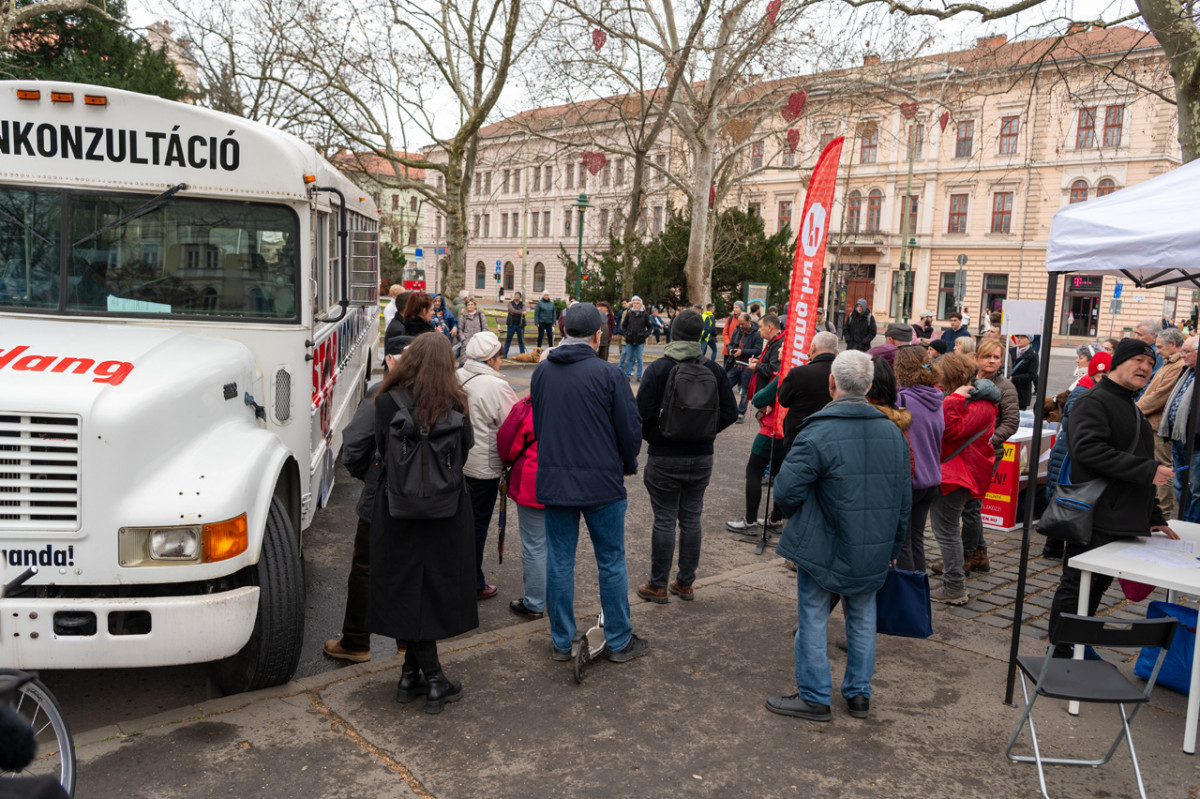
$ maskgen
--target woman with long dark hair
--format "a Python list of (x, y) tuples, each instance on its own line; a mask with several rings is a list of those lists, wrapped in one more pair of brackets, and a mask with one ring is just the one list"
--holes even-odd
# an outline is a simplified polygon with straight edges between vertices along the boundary
[(424, 292), (412, 292), (410, 295), (403, 311), (403, 335), (414, 336), (430, 332), (436, 332), (432, 321), (434, 313), (432, 297)]
[[(445, 703), (461, 699), (462, 685), (445, 677), (438, 657), (436, 641), (460, 635), (478, 626), (475, 590), (475, 546), (471, 505), (464, 483), (459, 487), (455, 513), (447, 519), (398, 519), (391, 516), (387, 481), (389, 431), (402, 402), (410, 406), (412, 419), (419, 427), (432, 428), (449, 410), (468, 416), (468, 403), (456, 376), (452, 348), (445, 337), (420, 335), (407, 346), (395, 368), (385, 376), (375, 400), (375, 439), (383, 469), (376, 496), (371, 533), (370, 587), (367, 626), (372, 632), (408, 642), (396, 698), (402, 704), (426, 695), (425, 712), (440, 713)], [(465, 456), (475, 440), (468, 418), (463, 421), (459, 451)]]

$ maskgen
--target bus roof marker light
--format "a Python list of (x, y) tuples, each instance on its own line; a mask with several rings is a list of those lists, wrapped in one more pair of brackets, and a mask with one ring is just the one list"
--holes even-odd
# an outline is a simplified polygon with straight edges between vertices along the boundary
[(102, 106), (107, 106), (107, 97), (102, 95), (84, 95), (84, 101), (85, 105)]
[(303, 179), (305, 184), (310, 184), (315, 183), (316, 179), (315, 174), (304, 174)]
[(21, 100), (40, 100), (40, 90), (29, 90), (17, 89), (17, 98)]
[(51, 98), (52, 102), (61, 103), (73, 103), (74, 99), (73, 93), (61, 92), (55, 92), (51, 91)]

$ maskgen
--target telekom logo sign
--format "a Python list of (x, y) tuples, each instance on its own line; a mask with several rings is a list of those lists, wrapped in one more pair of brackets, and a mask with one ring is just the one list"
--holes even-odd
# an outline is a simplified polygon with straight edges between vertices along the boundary
[[(811, 259), (818, 253), (823, 245), (826, 228), (827, 215), (824, 206), (818, 202), (810, 208), (803, 222), (802, 229), (801, 243), (805, 256)], [(811, 264), (805, 265), (811, 268)]]
[(791, 294), (793, 309), (791, 331), (790, 366), (799, 366), (808, 362), (811, 343), (810, 324), (815, 314), (811, 307), (815, 300), (816, 287), (814, 282), (819, 286), (819, 279), (814, 281), (814, 260), (818, 253), (823, 253), (827, 220), (827, 213), (823, 204), (818, 201), (809, 208), (803, 221), (799, 243), (804, 256), (801, 265), (799, 291)]

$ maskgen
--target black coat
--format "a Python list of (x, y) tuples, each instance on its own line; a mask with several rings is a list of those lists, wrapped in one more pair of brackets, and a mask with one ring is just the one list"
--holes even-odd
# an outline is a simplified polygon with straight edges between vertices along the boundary
[[(376, 493), (370, 539), (370, 583), (367, 626), (371, 632), (407, 641), (439, 640), (454, 637), (478, 627), (473, 509), (464, 483), (457, 511), (452, 518), (433, 520), (396, 520), (389, 514), (386, 485), (386, 471), (381, 470)], [(389, 424), (399, 407), (389, 393), (377, 397), (375, 404), (375, 445), (386, 469), (387, 436)], [(463, 452), (469, 450), (475, 440), (469, 421), (463, 427)]]
[(629, 344), (643, 344), (649, 336), (651, 331), (649, 314), (644, 309), (638, 310), (630, 308), (625, 313), (621, 321), (621, 333)]
[(757, 379), (755, 391), (759, 390), (765, 387), (775, 378), (780, 366), (781, 356), (781, 351), (783, 344), (783, 333), (775, 334), (771, 342), (765, 342), (761, 357), (755, 369)]
[[(636, 398), (642, 422), (642, 436), (648, 445), (648, 454), (658, 456), (697, 456), (712, 455), (714, 451), (712, 442), (677, 442), (664, 439), (659, 431), (659, 420), (669, 375), (677, 362), (667, 356), (652, 361), (645, 369)], [(737, 417), (737, 403), (725, 372), (712, 360), (704, 359), (703, 363), (716, 377), (719, 400), (718, 432), (733, 424)]]
[[(1157, 501), (1156, 489), (1152, 482), (1158, 466), (1154, 453), (1154, 431), (1133, 403), (1133, 392), (1107, 377), (1095, 387), (1079, 396), (1072, 405), (1067, 445), (1072, 464), (1070, 478), (1074, 484), (1106, 476), (1111, 482), (1097, 501), (1093, 519), (1093, 531), (1111, 537), (1148, 536), (1150, 525), (1166, 523)], [(1141, 428), (1134, 448), (1136, 425)]]
[(865, 313), (859, 313), (857, 308), (847, 317), (843, 329), (843, 336), (848, 348), (863, 351), (870, 349), (877, 332), (876, 320), (869, 310)]
[(357, 514), (361, 520), (370, 523), (374, 513), (374, 499), (382, 467), (375, 448), (375, 410), (372, 399), (378, 388), (378, 383), (368, 390), (368, 395), (359, 405), (354, 416), (343, 432), (342, 458), (343, 464), (351, 475), (364, 483), (356, 509)]
[(825, 407), (832, 400), (829, 390), (829, 378), (836, 353), (819, 353), (807, 364), (791, 368), (779, 386), (778, 399), (781, 406), (788, 408), (784, 423), (785, 440), (789, 449), (799, 427), (809, 416)]
[(1023, 410), (1027, 409), (1031, 401), (1033, 388), (1038, 376), (1038, 356), (1031, 346), (1022, 356), (1017, 357), (1015, 348), (1010, 348), (1012, 364), (1010, 379), (1017, 392), (1019, 408)]

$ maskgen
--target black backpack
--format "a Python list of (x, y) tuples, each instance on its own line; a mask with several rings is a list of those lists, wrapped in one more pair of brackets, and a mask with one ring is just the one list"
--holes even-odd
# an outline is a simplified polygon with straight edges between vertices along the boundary
[(444, 411), (430, 428), (424, 428), (417, 424), (412, 413), (414, 405), (410, 394), (393, 388), (391, 392), (399, 407), (389, 425), (386, 462), (387, 492), (390, 516), (397, 519), (442, 519), (451, 517), (457, 512), (464, 483), (463, 472), (466, 456), (462, 443), (462, 429), (467, 417), (453, 408)]
[(667, 378), (658, 424), (660, 434), (668, 441), (684, 443), (710, 443), (716, 438), (718, 431), (720, 402), (717, 378), (702, 358), (690, 358), (679, 362), (672, 368)]

